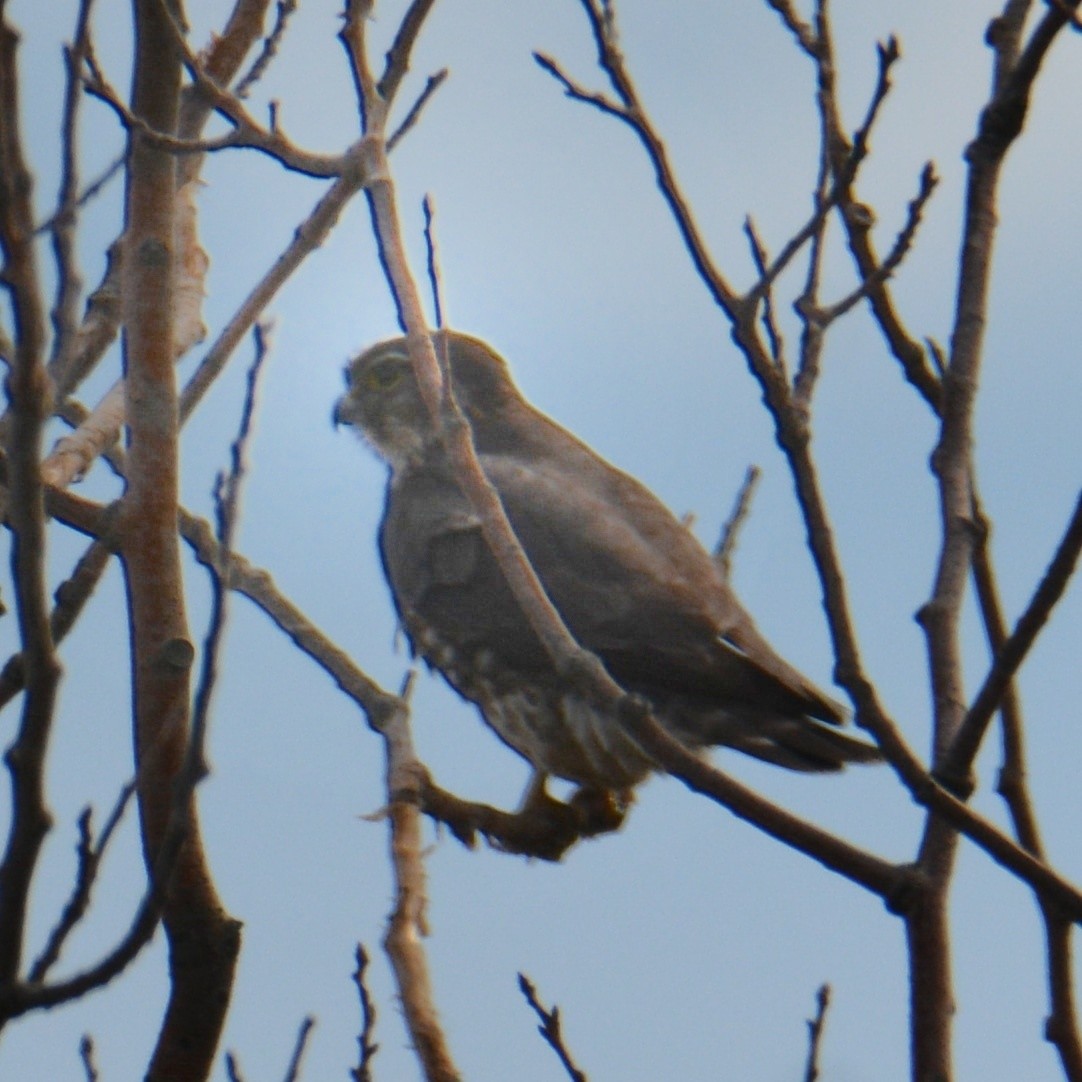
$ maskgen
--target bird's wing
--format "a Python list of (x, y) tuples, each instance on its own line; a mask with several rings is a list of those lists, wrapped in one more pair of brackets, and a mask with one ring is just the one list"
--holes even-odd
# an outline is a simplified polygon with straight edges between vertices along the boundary
[(720, 578), (711, 559), (692, 536), (644, 486), (597, 459), (604, 473), (591, 462), (579, 473), (568, 473), (567, 463), (556, 460), (523, 461), (510, 455), (482, 456), (482, 464), (499, 493), (516, 532), (558, 610), (580, 643), (600, 656), (619, 683), (644, 693), (665, 690), (716, 700), (743, 701), (788, 714), (808, 714), (832, 722), (841, 721), (845, 713), (770, 647)]
[(547, 667), (546, 653), (518, 606), (484, 540), (478, 518), (464, 496), (450, 480), (435, 472), (417, 471), (396, 485), (389, 486), (380, 537), (381, 557), (399, 616), (416, 651), (426, 654), (426, 631), (434, 632), (441, 642), (462, 650), (492, 649), (514, 668), (525, 671)]

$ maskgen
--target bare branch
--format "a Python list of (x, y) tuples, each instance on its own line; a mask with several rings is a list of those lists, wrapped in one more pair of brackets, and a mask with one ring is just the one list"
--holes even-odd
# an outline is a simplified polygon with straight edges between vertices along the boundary
[[(836, 179), (849, 172), (853, 145), (845, 133), (837, 96), (833, 45), (829, 22), (824, 5), (818, 5), (814, 48), (804, 50), (814, 60), (818, 81), (817, 101), (820, 115), (823, 148), (827, 155), (832, 176)], [(940, 381), (929, 366), (924, 349), (907, 331), (898, 315), (886, 281), (873, 282), (868, 294), (869, 305), (888, 346), (900, 365), (906, 377), (933, 409), (938, 410), (941, 396)], [(857, 268), (860, 281), (869, 281), (882, 262), (877, 256), (871, 235), (873, 219), (848, 185), (841, 194), (838, 202), (849, 248)], [(886, 57), (881, 46), (879, 86), (885, 85), (884, 61)], [(869, 116), (874, 116), (877, 95), (873, 95)]]
[(247, 467), (247, 448), (252, 429), (259, 378), (268, 353), (268, 341), (266, 329), (257, 324), (254, 330), (255, 355), (248, 373), (246, 392), (237, 434), (231, 446), (231, 463), (229, 471), (218, 475), (215, 492), (219, 562), (210, 566), (212, 571), (212, 594), (210, 619), (204, 645), (201, 675), (195, 694), (191, 734), (187, 754), (193, 779), (197, 781), (208, 773), (204, 748), (211, 701), (217, 681), (219, 656), (226, 623), (229, 590), (228, 583), (235, 529), (238, 519), (241, 486)]
[(408, 71), (411, 53), (425, 21), (436, 0), (413, 0), (403, 17), (391, 47), (387, 54), (384, 71), (375, 88), (376, 93), (389, 104), (395, 98), (402, 80)]
[(749, 514), (753, 495), (761, 476), (761, 469), (757, 466), (753, 465), (748, 467), (729, 518), (723, 526), (721, 535), (713, 554), (714, 559), (724, 579), (730, 581), (732, 561), (736, 548), (740, 529)]
[[(52, 821), (43, 797), (45, 761), (60, 670), (49, 622), (45, 562), (46, 540), (43, 486), (39, 469), (42, 427), (51, 407), (51, 390), (44, 363), (45, 319), (43, 296), (35, 257), (32, 200), (33, 182), (23, 154), (16, 56), (18, 36), (0, 7), (0, 250), (3, 256), (2, 281), (9, 295), (14, 324), (14, 352), (6, 384), (12, 412), (5, 445), (10, 499), (6, 515), (13, 537), (12, 567), (26, 691), (17, 736), (5, 758), (14, 791), (8, 840), (0, 867), (0, 985), (16, 980), (22, 959), (29, 892), (42, 843)], [(0, 1026), (9, 1017), (0, 1010)]]
[(627, 124), (643, 144), (654, 167), (658, 186), (671, 211), (697, 271), (717, 303), (729, 314), (734, 310), (739, 296), (714, 264), (669, 162), (665, 146), (645, 116), (616, 45), (612, 19), (604, 16), (591, 0), (582, 0), (598, 45), (599, 62), (609, 75), (620, 101), (583, 90), (571, 81), (551, 58), (535, 52), (534, 57), (540, 66), (560, 82), (568, 96), (591, 105)]
[[(74, 197), (71, 205), (72, 209), (81, 209), (94, 199), (108, 184), (115, 177), (122, 171), (126, 162), (126, 151), (115, 157), (111, 163), (107, 166)], [(42, 222), (37, 226), (35, 232), (39, 234), (51, 231), (57, 228), (67, 211), (58, 211)]]
[(534, 985), (521, 971), (518, 975), (519, 988), (527, 1002), (539, 1019), (538, 1031), (554, 1051), (572, 1082), (587, 1082), (587, 1075), (577, 1067), (566, 1046), (562, 1034), (559, 1007), (554, 1005), (550, 1010), (544, 1007), (538, 999)]
[(1082, 22), (1076, 13), (1075, 6), (1067, 3), (1066, 0), (1045, 0), (1067, 19), (1072, 28), (1078, 31), (1082, 31)]
[[(50, 615), (50, 623), (55, 643), (59, 644), (74, 624), (98, 584), (112, 554), (108, 546), (95, 540), (80, 558), (70, 577), (58, 587), (55, 593), (56, 603)], [(25, 667), (22, 652), (11, 656), (0, 672), (0, 708), (5, 705), (25, 687)], [(111, 527), (105, 525), (104, 533), (112, 533)], [(115, 519), (115, 515), (110, 514), (109, 519)]]
[(106, 257), (106, 267), (99, 285), (88, 299), (84, 318), (77, 334), (68, 351), (55, 356), (50, 367), (50, 375), (54, 381), (57, 402), (61, 402), (76, 389), (97, 364), (117, 337), (121, 318), (120, 283), (122, 268), (122, 246), (119, 241), (109, 247)]
[(98, 1082), (99, 1074), (94, 1059), (94, 1045), (90, 1034), (84, 1034), (80, 1042), (79, 1051), (87, 1082)]
[(387, 150), (389, 154), (418, 121), (423, 110), (429, 101), (447, 77), (449, 73), (449, 69), (444, 68), (429, 77), (423, 90), (409, 110), (406, 116), (399, 126), (387, 140)]
[(134, 780), (123, 787), (96, 842), (91, 837), (91, 811), (89, 807), (79, 816), (79, 841), (77, 852), (78, 863), (76, 879), (72, 894), (57, 924), (49, 935), (45, 948), (30, 968), (27, 980), (31, 984), (41, 983), (58, 960), (67, 938), (86, 913), (97, 874), (109, 843), (122, 818), (135, 789)]
[[(217, 893), (202, 844), (194, 796), (202, 754), (191, 747), (190, 678), (194, 655), (185, 610), (185, 594), (177, 528), (179, 478), (177, 400), (174, 366), (175, 275), (170, 254), (176, 232), (176, 172), (174, 158), (133, 128), (131, 135), (123, 285), (126, 388), (129, 402), (139, 404), (125, 416), (129, 434), (127, 482), (122, 515), (122, 557), (133, 648), (132, 673), (139, 806), (148, 871), (155, 880), (164, 870), (158, 866), (175, 833), (180, 834), (175, 857), (169, 864), (162, 915), (170, 947), (171, 986), (162, 1027), (147, 1073), (163, 1077), (200, 1076), (210, 1071), (227, 1008), (239, 946), (239, 923), (229, 918)], [(172, 13), (162, 0), (137, 0), (133, 112), (151, 130), (176, 133), (180, 106), (180, 63), (173, 38)], [(157, 909), (153, 894), (147, 906)]]
[(430, 1082), (457, 1082), (460, 1077), (438, 1018), (422, 939), (428, 935), (426, 880), (420, 815), (418, 805), (423, 769), (414, 751), (408, 723), (407, 687), (396, 709), (383, 719), (379, 730), (385, 742), (390, 854), (395, 882), (396, 898), (383, 943), (394, 970), (406, 1023), (426, 1079)]
[[(894, 866), (820, 830), (811, 824), (775, 806), (695, 756), (641, 711), (627, 710), (623, 721), (664, 770), (679, 778), (684, 784), (729, 808), (733, 812), (847, 878), (882, 896), (892, 908), (905, 912), (919, 896), (923, 873), (907, 866)], [(1039, 896), (1059, 906), (1073, 923), (1082, 923), (1082, 890), (1023, 848), (941, 786), (930, 781), (922, 787), (911, 787), (914, 798), (941, 820), (968, 837), (1000, 865), (1031, 886)]]
[[(436, 245), (434, 222), (435, 211), (431, 196), (427, 193), (423, 199), (424, 234), (427, 257), (427, 271), (431, 289), (435, 326), (442, 331), (445, 324), (439, 266)], [(445, 396), (451, 388), (446, 360), (446, 348), (444, 344), (441, 360), (441, 375)]]
[(1081, 493), (1071, 518), (1047, 570), (1010, 636), (999, 651), (991, 668), (965, 716), (953, 744), (943, 762), (944, 775), (949, 778), (965, 772), (975, 755), (987, 726), (1012, 678), (1020, 667), (1056, 604), (1062, 596), (1075, 571), (1082, 548), (1082, 495)]
[(751, 217), (747, 216), (744, 223), (744, 232), (747, 237), (753, 260), (762, 288), (763, 310), (763, 326), (768, 338), (771, 356), (780, 365), (784, 350), (783, 338), (776, 322), (774, 312), (773, 283), (769, 278), (768, 264), (769, 260), (767, 252)]
[(56, 296), (52, 316), (54, 330), (53, 361), (72, 346), (76, 331), (76, 309), (81, 288), (81, 281), (75, 261), (74, 241), (78, 200), (78, 117), (82, 94), (80, 73), (88, 41), (87, 34), (91, 0), (80, 0), (73, 42), (65, 51), (66, 77), (61, 140), (62, 151), (61, 180), (52, 226), (53, 249), (57, 272)]
[(297, 8), (297, 0), (278, 0), (276, 20), (273, 29), (265, 38), (259, 54), (255, 59), (248, 70), (237, 83), (232, 91), (238, 99), (244, 99), (255, 84), (261, 79), (276, 56), (288, 26), (289, 20)]
[(929, 161), (922, 171), (918, 193), (908, 205), (906, 221), (886, 259), (855, 289), (847, 296), (823, 310), (820, 317), (825, 326), (844, 315), (894, 273), (909, 251), (921, 222), (924, 209), (938, 182), (933, 165)]
[(241, 1072), (238, 1060), (235, 1054), (231, 1052), (226, 1052), (225, 1058), (227, 1075), (229, 1082), (244, 1082), (243, 1076)]
[(369, 960), (367, 953), (362, 945), (358, 944), (356, 950), (356, 968), (352, 977), (357, 988), (362, 1020), (361, 1031), (358, 1037), (359, 1055), (358, 1065), (350, 1071), (352, 1082), (374, 1082), (371, 1067), (379, 1046), (372, 1041), (377, 1013), (366, 984), (366, 976)]
[(820, 1076), (819, 1061), (819, 1056), (831, 991), (829, 984), (823, 984), (819, 989), (816, 996), (817, 1008), (815, 1017), (807, 1023), (809, 1034), (809, 1042), (808, 1057), (805, 1072), (805, 1082), (817, 1082)]
[[(269, 573), (253, 566), (241, 555), (232, 553), (228, 565), (228, 585), (258, 605), (292, 641), (330, 675), (342, 691), (356, 702), (365, 712), (372, 727), (378, 729), (382, 718), (396, 707), (397, 698), (383, 689), (355, 665), (347, 653), (337, 646), (288, 599), (276, 587)], [(182, 509), (179, 516), (181, 533), (200, 562), (222, 574), (226, 571), (223, 556), (210, 524)], [(67, 520), (83, 530), (89, 525), (86, 516), (80, 516), (80, 521)], [(63, 513), (58, 505), (56, 513)]]
[(317, 154), (298, 147), (280, 128), (268, 129), (258, 123), (235, 96), (217, 86), (187, 46), (186, 42), (182, 42), (186, 61), (200, 89), (209, 95), (215, 107), (233, 126), (230, 132), (216, 139), (195, 139), (160, 130), (130, 110), (102, 72), (92, 47), (88, 46), (84, 82), (88, 91), (112, 109), (126, 130), (139, 136), (157, 149), (180, 155), (196, 155), (232, 148), (257, 150), (272, 158), (289, 170), (319, 178), (331, 178), (339, 175), (346, 164), (342, 156)]
[(294, 1049), (283, 1082), (297, 1082), (300, 1078), (300, 1069), (304, 1053), (306, 1049), (308, 1040), (316, 1023), (314, 1017), (308, 1016), (300, 1023)]
[(801, 48), (813, 59), (817, 59), (819, 55), (820, 43), (812, 27), (801, 19), (796, 12), (790, 0), (766, 0), (767, 5), (778, 13), (787, 27), (793, 34)]
[(228, 361), (233, 351), (254, 324), (278, 291), (306, 258), (321, 245), (337, 222), (347, 203), (367, 183), (367, 175), (357, 146), (347, 155), (350, 164), (321, 197), (306, 219), (298, 226), (290, 242), (267, 272), (251, 291), (225, 326), (189, 381), (180, 398), (181, 423), (186, 421)]
[(116, 443), (125, 418), (126, 392), (124, 380), (117, 380), (75, 431), (59, 438), (42, 465), (41, 472), (46, 483), (61, 488), (80, 480), (86, 475), (95, 460)]
[(1073, 926), (1054, 905), (1042, 905), (1042, 914), (1045, 924), (1046, 952), (1048, 971), (1050, 1010), (1045, 1027), (1045, 1038), (1057, 1049), (1066, 1079), (1082, 1078), (1082, 1039), (1079, 1034), (1078, 1013), (1075, 998), (1075, 984), (1072, 945)]

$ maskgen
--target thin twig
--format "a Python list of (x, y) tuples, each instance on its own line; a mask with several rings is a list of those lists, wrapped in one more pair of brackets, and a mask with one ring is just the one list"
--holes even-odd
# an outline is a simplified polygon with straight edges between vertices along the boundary
[(793, 34), (801, 48), (814, 59), (819, 55), (820, 42), (811, 26), (799, 17), (789, 0), (766, 0), (767, 4), (779, 14), (785, 24)]
[(107, 248), (106, 265), (100, 283), (88, 299), (84, 318), (70, 350), (65, 354), (56, 356), (50, 368), (50, 375), (54, 382), (57, 402), (63, 402), (91, 372), (116, 339), (120, 327), (121, 311), (120, 283), (122, 272), (122, 244), (118, 240)]
[(92, 1037), (88, 1034), (84, 1034), (80, 1041), (79, 1050), (80, 1057), (84, 1070), (87, 1082), (97, 1082), (100, 1076), (94, 1058), (94, 1045)]
[(39, 957), (30, 968), (27, 979), (30, 984), (42, 982), (59, 958), (66, 940), (86, 913), (97, 874), (109, 843), (135, 791), (135, 783), (132, 781), (123, 786), (96, 842), (92, 839), (90, 807), (85, 809), (78, 819), (79, 839), (77, 850), (77, 872), (72, 894)]
[(829, 1006), (831, 990), (830, 985), (824, 983), (819, 989), (816, 996), (817, 1006), (815, 1017), (807, 1022), (809, 1041), (808, 1055), (804, 1078), (806, 1082), (817, 1082), (820, 1076), (819, 1058), (827, 1011)]
[[(56, 603), (50, 615), (50, 623), (54, 640), (58, 644), (65, 638), (96, 588), (109, 563), (112, 553), (106, 544), (95, 539), (81, 556), (71, 574), (55, 591)], [(7, 704), (25, 686), (25, 669), (23, 656), (20, 652), (11, 656), (0, 672), (0, 708)]]
[[(818, 83), (817, 101), (822, 132), (822, 146), (828, 155), (831, 175), (837, 179), (848, 171), (851, 158), (851, 145), (842, 122), (837, 94), (833, 46), (829, 22), (822, 7), (817, 5), (817, 29), (805, 38), (797, 34), (804, 52), (811, 57), (815, 65)], [(891, 352), (899, 363), (906, 377), (933, 409), (938, 409), (941, 398), (940, 380), (930, 366), (922, 345), (909, 334), (899, 318), (887, 282), (881, 281), (873, 284), (868, 295), (869, 305)], [(857, 268), (859, 281), (868, 281), (882, 262), (877, 256), (871, 234), (872, 220), (865, 207), (850, 190), (846, 190), (839, 202), (847, 242)], [(767, 0), (793, 28), (783, 12), (790, 4)]]
[(227, 1051), (225, 1057), (227, 1076), (229, 1082), (245, 1082), (241, 1071), (239, 1061), (235, 1053)]
[(373, 1082), (372, 1062), (380, 1046), (373, 1040), (377, 1011), (366, 984), (366, 977), (369, 959), (363, 945), (358, 944), (356, 950), (356, 968), (353, 974), (353, 980), (357, 990), (361, 1013), (361, 1031), (358, 1037), (359, 1060), (357, 1066), (351, 1069), (350, 1074), (353, 1082)]
[[(19, 73), (16, 60), (18, 35), (0, 6), (0, 249), (4, 258), (1, 279), (8, 295), (17, 336), (5, 387), (12, 407), (5, 444), (9, 492), (7, 519), (13, 538), (12, 567), (19, 634), (24, 667), (26, 692), (16, 738), (5, 757), (13, 789), (8, 837), (0, 869), (0, 985), (17, 979), (22, 959), (30, 890), (44, 838), (52, 821), (44, 799), (45, 764), (60, 670), (50, 627), (46, 567), (46, 531), (43, 486), (40, 473), (42, 427), (50, 409), (51, 390), (45, 367), (45, 308), (34, 246), (33, 181), (24, 156), (20, 127)], [(0, 1026), (9, 1017), (0, 1009)]]
[(277, 55), (291, 16), (297, 10), (297, 0), (278, 0), (276, 20), (271, 32), (265, 37), (261, 50), (247, 71), (232, 89), (238, 99), (244, 99), (255, 84), (262, 78), (270, 64)]
[(65, 51), (65, 94), (62, 114), (61, 159), (61, 179), (51, 231), (57, 280), (56, 293), (52, 316), (54, 330), (53, 359), (49, 366), (73, 346), (77, 325), (76, 311), (82, 284), (75, 258), (75, 236), (79, 181), (78, 119), (80, 106), (83, 98), (80, 72), (87, 45), (88, 24), (92, 0), (80, 0), (73, 42)]
[(751, 217), (747, 216), (744, 222), (744, 231), (747, 238), (755, 267), (760, 280), (766, 283), (762, 293), (763, 307), (763, 315), (762, 320), (764, 329), (767, 333), (771, 354), (776, 363), (780, 363), (784, 349), (784, 341), (774, 315), (773, 283), (767, 281), (768, 269), (768, 254)]
[(297, 1082), (300, 1078), (300, 1070), (303, 1057), (306, 1050), (308, 1040), (316, 1024), (315, 1019), (310, 1016), (306, 1016), (299, 1026), (293, 1052), (284, 1077), (284, 1082)]
[(358, 147), (354, 147), (347, 155), (349, 165), (320, 198), (309, 214), (294, 232), (289, 243), (245, 299), (223, 329), (191, 377), (180, 398), (181, 423), (186, 421), (224, 367), (235, 349), (280, 289), (305, 259), (323, 243), (338, 220), (349, 200), (364, 187), (368, 179)]
[(731, 513), (724, 525), (717, 545), (712, 556), (725, 582), (730, 580), (732, 562), (738, 540), (739, 532), (749, 513), (754, 493), (761, 476), (761, 469), (755, 465), (750, 465), (746, 472)]
[(231, 465), (227, 472), (219, 474), (215, 488), (215, 501), (217, 516), (217, 538), (221, 562), (212, 566), (212, 594), (211, 613), (203, 651), (202, 669), (195, 696), (189, 754), (199, 757), (192, 768), (198, 778), (207, 772), (203, 751), (211, 701), (217, 681), (218, 663), (226, 621), (229, 595), (228, 580), (234, 536), (238, 518), (241, 487), (247, 467), (247, 449), (252, 430), (259, 379), (268, 354), (269, 343), (267, 329), (257, 323), (253, 332), (255, 354), (248, 372), (246, 392), (237, 433), (231, 446)]
[[(109, 182), (121, 172), (127, 160), (127, 152), (123, 151), (91, 181), (82, 190), (74, 199), (72, 205), (73, 209), (82, 209), (99, 194), (107, 186)], [(34, 231), (38, 234), (49, 232), (55, 229), (66, 211), (57, 211), (38, 225)]]
[(269, 129), (258, 123), (235, 96), (218, 86), (181, 38), (186, 63), (201, 89), (211, 97), (215, 107), (233, 126), (227, 134), (218, 138), (204, 139), (185, 137), (159, 130), (135, 114), (105, 76), (98, 62), (92, 46), (88, 46), (84, 82), (88, 92), (108, 106), (127, 130), (138, 135), (157, 149), (180, 155), (198, 155), (231, 148), (256, 150), (270, 157), (287, 169), (317, 178), (332, 178), (340, 175), (346, 163), (342, 156), (318, 154), (299, 147), (279, 128)]
[(562, 1035), (559, 1007), (554, 1005), (551, 1010), (544, 1007), (538, 999), (534, 985), (521, 971), (518, 975), (519, 988), (528, 1004), (540, 1020), (538, 1031), (554, 1051), (572, 1082), (588, 1082), (587, 1076), (575, 1063), (567, 1048)]
[(735, 309), (739, 296), (713, 262), (696, 224), (689, 205), (677, 182), (664, 145), (646, 119), (615, 43), (607, 40), (603, 13), (589, 0), (582, 0), (598, 45), (599, 62), (609, 74), (620, 96), (620, 102), (601, 94), (586, 91), (565, 75), (553, 59), (540, 53), (533, 53), (535, 61), (559, 82), (568, 96), (596, 108), (628, 125), (643, 144), (654, 167), (659, 188), (669, 207), (696, 269), (718, 304), (727, 312)]
[(425, 107), (449, 74), (449, 69), (444, 68), (429, 77), (424, 88), (397, 129), (387, 138), (387, 149), (388, 153), (394, 150), (403, 137), (413, 128), (418, 121)]
[(1056, 604), (1063, 595), (1075, 571), (1082, 548), (1082, 493), (1080, 495), (1069, 522), (1044, 575), (1011, 634), (998, 653), (992, 666), (965, 716), (943, 765), (944, 774), (950, 778), (968, 769), (986, 728), (1012, 678), (1020, 667)]
[[(431, 195), (425, 194), (422, 204), (424, 223), (424, 234), (427, 257), (427, 271), (431, 289), (435, 327), (441, 331), (445, 325), (441, 284), (434, 225), (434, 206)], [(451, 384), (448, 377), (447, 364), (442, 364), (442, 374), (445, 388)]]
[(929, 161), (922, 171), (917, 195), (908, 204), (906, 221), (886, 259), (848, 295), (823, 310), (820, 316), (825, 326), (847, 313), (861, 300), (869, 296), (873, 289), (890, 278), (909, 252), (922, 219), (924, 209), (938, 182), (933, 165)]

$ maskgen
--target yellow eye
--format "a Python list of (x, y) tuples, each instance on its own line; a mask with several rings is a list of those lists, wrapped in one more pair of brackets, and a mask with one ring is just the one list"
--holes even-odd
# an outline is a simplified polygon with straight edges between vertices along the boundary
[(365, 390), (372, 391), (388, 391), (397, 385), (402, 379), (404, 375), (404, 368), (400, 363), (375, 366), (364, 373), (363, 382)]

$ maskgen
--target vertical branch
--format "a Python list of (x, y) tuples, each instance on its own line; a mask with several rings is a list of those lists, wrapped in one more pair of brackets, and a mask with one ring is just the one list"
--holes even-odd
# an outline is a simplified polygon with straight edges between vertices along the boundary
[[(187, 628), (177, 529), (178, 497), (178, 411), (174, 369), (174, 313), (175, 159), (133, 130), (130, 136), (123, 288), (128, 421), (130, 437), (127, 486), (122, 521), (122, 551), (132, 644), (138, 793), (146, 861), (152, 875), (177, 806), (183, 822), (183, 842), (172, 868), (162, 915), (170, 943), (171, 990), (163, 1025), (148, 1073), (149, 1079), (202, 1079), (209, 1074), (229, 999), (239, 940), (238, 925), (226, 917), (215, 890), (202, 846), (192, 791), (178, 794), (175, 787), (186, 756), (190, 732), (190, 673), (194, 652)], [(169, 20), (180, 14), (175, 0), (134, 0), (136, 42), (132, 111), (154, 130), (175, 132), (179, 113), (181, 66)]]
[(423, 855), (422, 817), (419, 806), (424, 771), (413, 750), (405, 698), (381, 721), (380, 730), (386, 745), (390, 855), (395, 881), (395, 901), (383, 943), (392, 965), (400, 992), (403, 1012), (426, 1082), (460, 1082), (438, 1015), (422, 939), (428, 935), (426, 876)]
[(26, 692), (17, 738), (5, 757), (11, 780), (13, 806), (8, 838), (0, 871), (0, 982), (11, 982), (17, 975), (21, 961), (30, 888), (41, 845), (51, 823), (44, 796), (44, 769), (59, 673), (50, 625), (44, 557), (46, 540), (43, 487), (40, 472), (42, 426), (51, 409), (51, 386), (44, 365), (45, 312), (33, 245), (32, 181), (23, 154), (20, 130), (16, 56), (17, 36), (0, 9), (0, 248), (3, 254), (3, 280), (11, 298), (15, 340), (6, 388), (12, 411), (6, 441), (10, 497), (7, 513), (13, 537), (12, 563), (18, 624), (23, 656)]
[[(412, 746), (406, 703), (408, 684), (400, 701), (383, 713), (376, 725), (386, 744), (391, 861), (395, 877), (396, 899), (383, 943), (400, 990), (404, 1015), (424, 1077), (430, 1082), (457, 1082), (459, 1076), (437, 1013), (422, 939), (427, 933), (427, 903), (420, 804), (425, 774)], [(414, 363), (423, 393), (435, 415), (440, 397), (440, 377), (417, 289), (408, 273), (399, 275), (406, 262), (397, 222), (394, 190), (387, 161), (386, 130), (390, 107), (408, 65), (410, 52), (433, 0), (414, 0), (405, 14), (388, 56), (384, 75), (377, 83), (368, 61), (364, 25), (371, 10), (371, 0), (348, 0), (341, 40), (349, 57), (365, 137), (361, 144), (368, 199), (382, 264), (391, 285), (401, 324), (414, 346), (423, 346), (429, 364)]]
[(81, 71), (87, 48), (87, 35), (91, 0), (80, 0), (73, 43), (65, 49), (66, 80), (62, 127), (62, 151), (61, 182), (52, 229), (53, 245), (58, 281), (52, 319), (54, 330), (53, 355), (50, 368), (57, 369), (74, 345), (77, 328), (77, 306), (81, 288), (81, 281), (75, 261), (74, 239), (79, 190), (78, 155), (78, 116), (83, 94)]
[[(934, 704), (933, 766), (945, 761), (966, 716), (960, 626), (962, 603), (980, 533), (974, 520), (971, 452), (973, 411), (980, 375), (997, 217), (998, 182), (1006, 154), (1022, 130), (1032, 85), (1053, 39), (1068, 17), (1049, 11), (1035, 29), (1028, 44), (1019, 53), (1019, 42), (1029, 5), (1008, 3), (988, 38), (996, 53), (992, 98), (981, 114), (977, 135), (965, 152), (969, 167), (955, 316), (948, 363), (942, 383), (940, 436), (931, 459), (939, 487), (942, 542), (931, 598), (919, 614), (926, 636)], [(949, 886), (958, 837), (946, 821), (933, 817), (928, 820), (918, 859), (930, 885), (907, 922), (913, 973), (911, 1006), (916, 1020), (925, 1015), (924, 1041), (914, 1044), (914, 1074), (918, 1079), (950, 1075), (949, 1036), (953, 1008), (949, 985)], [(1055, 936), (1051, 922), (1048, 927), (1050, 945)], [(940, 1003), (933, 1019), (930, 1004)]]

